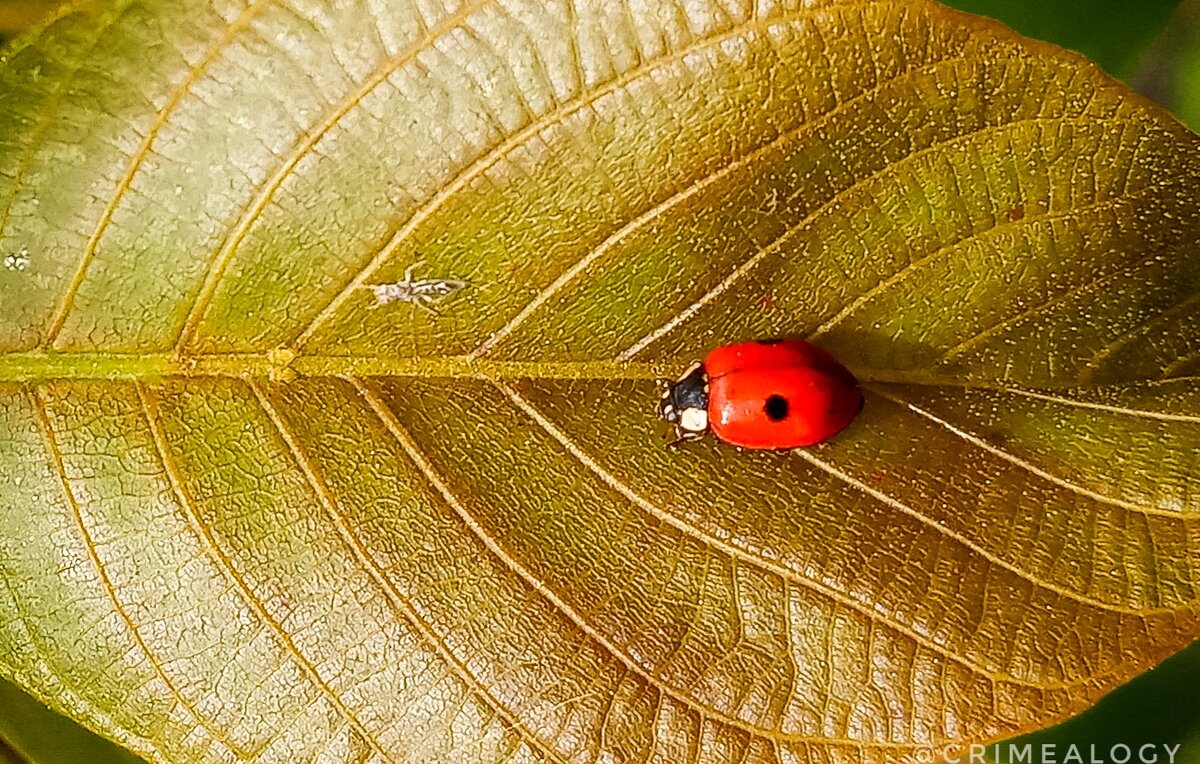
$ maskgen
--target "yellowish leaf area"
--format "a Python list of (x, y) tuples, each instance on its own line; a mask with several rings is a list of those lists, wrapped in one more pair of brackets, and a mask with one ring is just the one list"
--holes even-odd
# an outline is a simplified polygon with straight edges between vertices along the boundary
[[(924, 1), (421, 0), (101, 0), (74, 3), (6, 50), (0, 82), (0, 675), (154, 762), (755, 763), (913, 761), (929, 746), (1000, 739), (1065, 718), (1200, 635), (1200, 139), (1080, 58)], [(781, 334), (811, 338), (863, 379), (867, 406), (847, 431), (817, 448), (743, 453), (711, 441), (664, 449), (655, 385), (720, 343)], [(442, 284), (451, 293), (432, 306), (415, 297)]]

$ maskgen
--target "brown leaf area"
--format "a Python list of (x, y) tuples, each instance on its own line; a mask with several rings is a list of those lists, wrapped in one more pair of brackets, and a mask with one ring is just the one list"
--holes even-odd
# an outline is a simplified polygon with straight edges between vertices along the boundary
[(62, 5), (62, 0), (0, 0), (0, 35), (10, 35), (24, 31), (51, 14), (57, 6)]
[[(0, 673), (154, 762), (673, 763), (913, 762), (944, 742), (986, 742), (1061, 720), (1200, 635), (1200, 377), (1200, 140), (1078, 58), (926, 2), (535, 2), (122, 2), (75, 6), (5, 58), (0, 83), (0, 301)], [(655, 383), (722, 341), (776, 335), (808, 336), (848, 363), (864, 382), (864, 413), (833, 442), (785, 453), (742, 452), (710, 442), (663, 449)], [(443, 279), (462, 284), (432, 311), (405, 298), (380, 305), (371, 285)]]

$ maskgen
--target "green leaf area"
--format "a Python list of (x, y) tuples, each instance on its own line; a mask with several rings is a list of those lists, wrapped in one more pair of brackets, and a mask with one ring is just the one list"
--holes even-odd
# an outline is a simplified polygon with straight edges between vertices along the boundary
[[(1200, 686), (1200, 641), (1131, 682), (1115, 690), (1081, 715), (1052, 728), (1033, 733), (988, 750), (999, 755), (988, 760), (1003, 764), (1016, 764), (1023, 755), (1025, 764), (1071, 764), (1067, 754), (1074, 744), (1085, 762), (1094, 757), (1116, 762), (1123, 757), (1122, 745), (1131, 751), (1130, 761), (1158, 759), (1154, 764), (1200, 764), (1200, 732), (1195, 723), (1197, 691)], [(1024, 745), (1030, 746), (1029, 756), (1024, 753)]]
[[(503, 2), (125, 2), (78, 5), (6, 55), (0, 85), (0, 614), (0, 676), (150, 760), (168, 762), (898, 762), (931, 745), (1001, 739), (1072, 715), (1200, 635), (1200, 200), (1200, 139), (1079, 57), (927, 2)], [(655, 377), (676, 375), (710, 348), (745, 337), (805, 336), (841, 358), (863, 381), (866, 409), (844, 434), (813, 449), (740, 453), (713, 440), (664, 449)], [(449, 290), (434, 307), (416, 298)]]
[(947, 4), (959, 9), (1000, 20), (1024, 35), (1053, 42), (1086, 55), (1115, 76), (1125, 79), (1133, 75), (1146, 48), (1166, 26), (1180, 0), (1140, 0), (1136, 3), (1125, 0), (947, 0)]

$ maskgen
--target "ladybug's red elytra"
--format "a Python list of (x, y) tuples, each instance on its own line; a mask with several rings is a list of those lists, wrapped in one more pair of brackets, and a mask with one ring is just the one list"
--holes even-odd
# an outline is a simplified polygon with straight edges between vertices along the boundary
[(863, 408), (863, 398), (854, 375), (825, 351), (799, 339), (767, 339), (724, 345), (709, 352), (703, 361), (692, 366), (674, 383), (667, 382), (658, 408), (660, 417), (675, 426), (676, 443), (699, 439), (710, 431), (719, 441), (749, 449), (787, 449), (817, 444), (841, 432)]

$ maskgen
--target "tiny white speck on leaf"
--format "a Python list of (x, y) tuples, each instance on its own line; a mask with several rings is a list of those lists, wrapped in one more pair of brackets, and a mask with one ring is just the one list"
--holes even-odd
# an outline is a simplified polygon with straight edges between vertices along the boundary
[(10, 270), (23, 271), (27, 269), (31, 262), (27, 248), (22, 248), (19, 252), (14, 255), (8, 255), (4, 257), (3, 264), (6, 269)]

